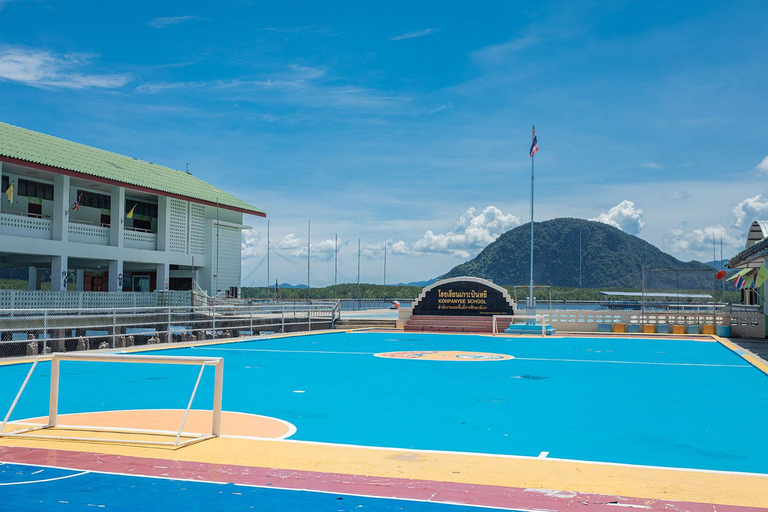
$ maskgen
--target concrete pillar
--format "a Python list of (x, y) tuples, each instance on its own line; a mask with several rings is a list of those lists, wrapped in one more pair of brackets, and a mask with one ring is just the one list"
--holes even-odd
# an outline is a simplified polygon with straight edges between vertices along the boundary
[(170, 224), (170, 198), (163, 196), (158, 196), (158, 203), (157, 234), (157, 251), (167, 251), (169, 248)]
[(169, 264), (165, 263), (163, 264), (159, 264), (155, 267), (157, 268), (156, 275), (156, 290), (161, 290), (161, 291), (169, 289)]
[(123, 243), (125, 222), (125, 188), (117, 186), (111, 186), (110, 234), (110, 246), (122, 247)]
[(122, 291), (123, 269), (123, 260), (109, 260), (109, 270), (108, 291), (112, 292), (115, 291)]
[(52, 291), (66, 291), (66, 285), (68, 258), (67, 256), (52, 256), (51, 273), (51, 287)]
[(70, 198), (70, 177), (65, 175), (54, 175), (54, 195), (52, 221), (52, 240), (68, 241), (68, 221), (69, 217), (66, 213), (71, 205)]
[(35, 267), (31, 266), (29, 267), (28, 288), (30, 290), (41, 290), (41, 272)]
[(76, 290), (80, 292), (84, 291), (84, 269), (77, 269), (76, 272)]

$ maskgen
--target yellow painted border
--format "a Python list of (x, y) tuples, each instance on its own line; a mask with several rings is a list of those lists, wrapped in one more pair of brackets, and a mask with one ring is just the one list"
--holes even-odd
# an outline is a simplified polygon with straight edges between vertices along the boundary
[(752, 354), (747, 350), (725, 338), (714, 335), (710, 336), (721, 344), (741, 357), (759, 370), (768, 375), (768, 363), (759, 357)]

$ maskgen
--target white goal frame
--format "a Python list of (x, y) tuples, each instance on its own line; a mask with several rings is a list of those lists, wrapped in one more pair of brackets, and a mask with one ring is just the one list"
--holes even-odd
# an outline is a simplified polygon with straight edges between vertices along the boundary
[[(105, 354), (57, 353), (51, 357), (51, 367), (48, 424), (35, 424), (30, 428), (3, 433), (6, 423), (29, 425), (29, 423), (9, 422), (10, 417), (40, 359), (35, 360), (17, 394), (0, 427), (0, 437), (17, 437), (54, 440), (102, 442), (132, 444), (162, 445), (177, 448), (221, 435), (221, 423), (223, 376), (223, 357), (160, 356), (149, 356), (125, 354)], [(144, 429), (124, 429), (94, 426), (72, 425), (58, 425), (58, 409), (60, 364), (62, 360), (133, 363), (175, 364), (200, 366), (200, 371), (193, 389), (178, 432)], [(184, 433), (183, 429), (185, 424), (206, 366), (215, 366), (211, 432), (207, 434), (193, 433)], [(107, 439), (40, 435), (29, 432), (55, 427), (72, 429), (129, 433), (176, 435), (175, 441), (139, 441), (127, 439)]]
[(497, 330), (497, 319), (509, 318), (513, 320), (518, 319), (532, 319), (541, 321), (542, 335), (546, 337), (546, 326), (545, 319), (543, 315), (493, 315), (493, 336), (499, 334)]

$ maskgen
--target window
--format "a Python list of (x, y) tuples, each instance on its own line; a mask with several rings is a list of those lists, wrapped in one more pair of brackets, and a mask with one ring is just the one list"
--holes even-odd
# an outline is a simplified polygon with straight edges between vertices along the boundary
[(77, 198), (80, 198), (80, 206), (83, 206), (108, 210), (111, 209), (111, 196), (82, 190), (77, 190)]
[(33, 197), (48, 200), (53, 200), (54, 196), (54, 187), (52, 184), (44, 183), (22, 179), (18, 179), (18, 195), (21, 196)]
[(9, 187), (10, 185), (9, 176), (4, 175), (2, 178), (0, 185), (0, 194), (4, 193)]

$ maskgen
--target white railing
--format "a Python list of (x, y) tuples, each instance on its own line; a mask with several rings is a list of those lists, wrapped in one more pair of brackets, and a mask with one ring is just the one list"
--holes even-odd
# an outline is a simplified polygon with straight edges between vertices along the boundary
[(32, 217), (14, 212), (3, 211), (0, 215), (0, 234), (14, 236), (19, 236), (28, 238), (47, 239), (51, 239), (52, 229), (52, 223), (50, 218), (40, 218)]
[(185, 291), (160, 291), (148, 293), (136, 292), (88, 292), (52, 291), (0, 290), (0, 309), (16, 310), (21, 309), (66, 308), (74, 309), (93, 308), (138, 308), (180, 306), (191, 306), (191, 292)]
[(28, 309), (0, 309), (0, 356), (36, 355), (41, 353), (80, 350), (95, 348), (117, 348), (150, 343), (189, 341), (252, 336), (267, 332), (290, 332), (332, 328), (339, 315), (339, 302), (325, 302), (311, 305), (281, 304), (251, 306), (247, 305), (187, 307), (72, 308)]
[(598, 332), (600, 325), (622, 324), (639, 326), (642, 331), (642, 325), (680, 325), (684, 326), (699, 325), (732, 326), (733, 336), (761, 338), (765, 337), (765, 316), (761, 310), (742, 311), (735, 307), (733, 312), (725, 308), (717, 308), (713, 315), (711, 307), (708, 311), (695, 309), (676, 311), (614, 311), (580, 310), (550, 310), (542, 314), (546, 321), (559, 331)]
[(68, 228), (69, 240), (74, 242), (85, 243), (100, 245), (109, 245), (109, 240), (110, 228), (99, 226), (93, 224), (75, 221), (70, 221)]
[(128, 228), (125, 228), (124, 233), (124, 246), (128, 248), (134, 248), (152, 250), (156, 250), (157, 246), (157, 234), (150, 232)]

